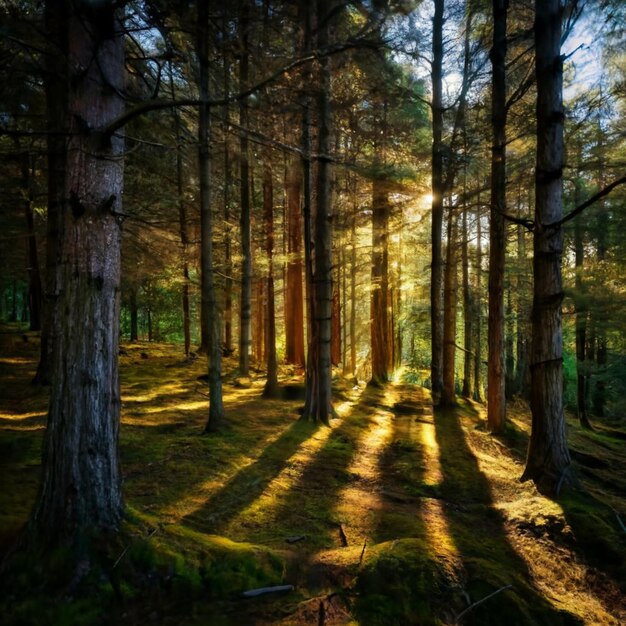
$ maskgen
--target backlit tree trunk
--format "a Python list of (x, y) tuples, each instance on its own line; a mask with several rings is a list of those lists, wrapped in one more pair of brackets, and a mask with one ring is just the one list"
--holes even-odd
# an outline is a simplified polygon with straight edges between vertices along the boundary
[(302, 243), (303, 237), (300, 201), (302, 182), (301, 169), (294, 160), (288, 165), (286, 180), (286, 192), (288, 212), (288, 225), (287, 244), (288, 256), (286, 278), (285, 303), (286, 361), (299, 366), (305, 365), (304, 339), (303, 280)]
[(443, 386), (441, 400), (442, 405), (454, 405), (456, 401), (455, 378), (456, 334), (457, 294), (458, 289), (457, 266), (457, 239), (456, 235), (457, 229), (456, 224), (457, 218), (451, 207), (448, 219), (445, 274), (444, 275), (444, 314), (443, 337), (444, 346), (443, 357)]
[(378, 173), (373, 182), (372, 197), (372, 250), (370, 312), (370, 324), (372, 377), (371, 382), (375, 384), (381, 384), (389, 381), (389, 353), (391, 349), (388, 314), (389, 303), (388, 282), (388, 248), (389, 220), (390, 210), (388, 184)]
[(468, 212), (467, 207), (464, 207), (462, 217), (462, 246), (461, 250), (462, 258), (463, 313), (464, 317), (464, 371), (463, 378), (462, 395), (467, 398), (471, 398), (473, 393), (472, 382), (472, 353), (473, 325), (474, 306), (469, 277), (468, 229), (468, 221), (467, 223)]
[(113, 1), (100, 3), (96, 12), (87, 1), (62, 2), (47, 3), (47, 26), (57, 27), (68, 51), (62, 76), (68, 78), (68, 91), (57, 111), (70, 121), (66, 157), (64, 172), (59, 224), (62, 234), (59, 239), (58, 296), (55, 301), (57, 332), (53, 344), (52, 385), (42, 464), (42, 484), (32, 517), (32, 525), (44, 540), (51, 543), (60, 541), (82, 547), (85, 536), (119, 528), (123, 507), (118, 445), (120, 403), (118, 373), (121, 214), (122, 208), (124, 138), (119, 131), (109, 138), (98, 132), (123, 112), (124, 52), (121, 23)]
[[(247, 135), (243, 132), (240, 139), (240, 198), (241, 202), (240, 225), (240, 231), (242, 252), (240, 308), (239, 367), (239, 373), (243, 376), (249, 375), (249, 355), (251, 344), (251, 311), (252, 289), (252, 258), (251, 253), (250, 194), (248, 142)], [(240, 0), (240, 10), (239, 33), (241, 51), (239, 69), (239, 89), (244, 90), (247, 86), (249, 78), (249, 61), (248, 40), (249, 18), (249, 0)], [(248, 126), (248, 104), (243, 98), (240, 102), (239, 117), (239, 124), (245, 130)]]
[(507, 22), (508, 0), (493, 0), (494, 31), (492, 48), (490, 54), (492, 66), (492, 125), (493, 137), (491, 171), (491, 196), (489, 274), (488, 371), (487, 391), (488, 399), (488, 428), (493, 432), (501, 432), (504, 427), (506, 412), (505, 381), (504, 302), (504, 282), (506, 239), (506, 227), (503, 214), (506, 210), (506, 78)]
[(558, 496), (562, 486), (572, 481), (570, 454), (567, 445), (563, 407), (561, 304), (563, 297), (561, 274), (561, 260), (563, 244), (562, 226), (551, 226), (562, 219), (563, 126), (564, 118), (562, 99), (562, 58), (560, 54), (562, 10), (560, 0), (535, 0), (535, 38), (537, 94), (537, 138), (536, 195), (533, 267), (534, 289), (532, 322), (531, 387), (532, 428), (525, 470), (521, 480), (531, 479), (543, 493)]
[(272, 171), (269, 159), (269, 154), (266, 154), (263, 176), (263, 206), (268, 264), (266, 316), (267, 321), (266, 330), (266, 340), (267, 378), (263, 393), (264, 397), (277, 397), (279, 393), (278, 380), (278, 368), (276, 350), (276, 334), (275, 311), (274, 282), (273, 262), (274, 240), (273, 209), (274, 211)]
[(477, 198), (478, 207), (476, 213), (476, 266), (475, 289), (475, 341), (474, 364), (474, 401), (483, 402), (482, 355), (482, 303), (481, 299), (482, 281), (482, 233), (481, 220), (480, 193)]
[(433, 404), (439, 403), (443, 387), (443, 325), (442, 282), (443, 274), (442, 251), (443, 201), (443, 167), (442, 144), (443, 120), (442, 83), (444, 0), (434, 0), (435, 10), (433, 19), (432, 58), (431, 74), (432, 78), (432, 130), (433, 134), (432, 151), (432, 191), (431, 270), (431, 383)]
[[(313, 293), (314, 301), (310, 347), (311, 357), (308, 361), (308, 365), (313, 371), (313, 381), (307, 380), (307, 399), (303, 416), (328, 425), (332, 412), (331, 361), (332, 263), (330, 169), (329, 161), (331, 120), (330, 105), (330, 74), (329, 59), (325, 56), (319, 60), (320, 70), (320, 81), (318, 97), (318, 143), (316, 199), (316, 211), (314, 223), (314, 286)], [(329, 43), (329, 22), (332, 1), (326, 0), (317, 0), (317, 43), (319, 49), (324, 49)]]

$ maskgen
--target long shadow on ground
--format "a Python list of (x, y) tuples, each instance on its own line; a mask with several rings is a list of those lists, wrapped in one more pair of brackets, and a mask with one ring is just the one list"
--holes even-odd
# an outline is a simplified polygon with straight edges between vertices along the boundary
[(578, 618), (564, 611), (558, 610), (532, 586), (526, 565), (513, 549), (507, 538), (502, 517), (493, 505), (489, 482), (480, 469), (476, 458), (467, 444), (458, 411), (451, 409), (439, 409), (435, 413), (436, 439), (439, 447), (440, 461), (443, 476), (441, 494), (445, 501), (444, 511), (447, 518), (451, 537), (460, 554), (467, 579), (466, 587), (472, 602), (476, 602), (506, 585), (513, 585), (474, 609), (464, 617), (464, 623), (485, 626), (502, 624), (517, 625), (543, 624), (550, 626), (581, 624)]

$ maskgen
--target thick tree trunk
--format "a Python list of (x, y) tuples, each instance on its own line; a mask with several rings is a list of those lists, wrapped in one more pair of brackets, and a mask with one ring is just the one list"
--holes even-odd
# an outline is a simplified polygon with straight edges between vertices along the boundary
[(532, 479), (542, 492), (557, 497), (563, 485), (572, 482), (571, 463), (566, 436), (562, 397), (562, 351), (561, 304), (563, 296), (561, 276), (561, 260), (563, 244), (562, 226), (551, 226), (562, 218), (563, 123), (564, 119), (562, 100), (562, 58), (560, 54), (562, 10), (560, 0), (535, 0), (535, 38), (537, 94), (537, 139), (536, 196), (533, 269), (534, 282), (532, 350), (531, 355), (531, 397), (532, 427), (526, 464), (522, 480)]
[(278, 377), (278, 367), (276, 351), (276, 334), (275, 311), (274, 280), (273, 264), (274, 236), (273, 209), (274, 211), (272, 171), (269, 159), (269, 154), (266, 154), (263, 175), (263, 206), (266, 240), (266, 250), (268, 262), (266, 317), (267, 321), (266, 330), (266, 350), (267, 378), (263, 393), (264, 397), (275, 397), (279, 396)]
[(224, 422), (224, 411), (222, 395), (221, 366), (221, 325), (213, 273), (213, 222), (211, 202), (211, 158), (209, 137), (211, 120), (209, 105), (209, 17), (207, 3), (199, 2), (198, 6), (197, 49), (199, 76), (199, 93), (200, 97), (198, 135), (198, 156), (200, 199), (202, 300), (204, 315), (206, 348), (208, 359), (209, 413), (204, 432), (216, 431)]
[[(224, 127), (224, 159), (223, 163), (224, 169), (223, 199), (224, 235), (224, 265), (225, 269), (224, 288), (224, 346), (226, 354), (230, 355), (233, 351), (233, 283), (232, 275), (233, 269), (231, 242), (232, 235), (231, 230), (230, 194), (232, 171), (229, 136), (230, 108), (227, 104), (224, 111), (226, 121)], [(224, 93), (230, 93), (230, 68), (227, 53), (224, 51)]]
[(503, 215), (506, 211), (506, 78), (507, 22), (508, 0), (493, 0), (494, 36), (490, 55), (492, 66), (492, 125), (493, 137), (491, 171), (490, 255), (489, 262), (488, 379), (487, 385), (488, 401), (488, 427), (493, 432), (501, 432), (504, 427), (506, 412), (505, 383), (504, 300), (504, 282), (506, 239), (506, 227)]
[[(251, 316), (252, 282), (251, 227), (251, 221), (248, 141), (247, 136), (244, 132), (240, 139), (240, 197), (241, 201), (240, 230), (242, 252), (240, 308), (239, 367), (239, 374), (246, 377), (249, 373), (250, 362), (249, 357), (251, 345)], [(249, 65), (248, 34), (250, 15), (249, 0), (240, 0), (240, 10), (239, 33), (241, 51), (239, 69), (239, 89), (244, 90), (247, 86), (249, 78)], [(239, 125), (246, 130), (248, 126), (248, 107), (246, 99), (241, 99), (239, 106)]]
[(442, 287), (443, 270), (442, 255), (443, 195), (443, 162), (442, 143), (443, 121), (442, 84), (444, 0), (434, 0), (435, 11), (433, 19), (432, 58), (431, 74), (432, 78), (432, 124), (433, 128), (432, 157), (432, 196), (431, 263), (431, 383), (433, 404), (437, 405), (440, 400), (443, 387), (443, 320)]
[(60, 220), (63, 235), (59, 239), (58, 296), (55, 302), (57, 334), (54, 338), (51, 397), (42, 464), (42, 484), (32, 517), (32, 526), (41, 538), (53, 545), (60, 541), (81, 548), (86, 536), (119, 528), (123, 507), (118, 445), (120, 401), (118, 373), (121, 213), (124, 138), (120, 132), (105, 140), (98, 131), (123, 112), (124, 52), (121, 24), (113, 2), (101, 3), (96, 17), (88, 2), (49, 2), (46, 7), (48, 25), (60, 29), (69, 44), (63, 76), (68, 78), (68, 90), (57, 110), (63, 109), (63, 119), (70, 120), (65, 167), (58, 168), (65, 171)]
[(305, 366), (304, 335), (303, 278), (302, 243), (303, 239), (300, 201), (302, 182), (301, 169), (294, 160), (288, 165), (286, 180), (286, 192), (288, 212), (288, 220), (287, 246), (288, 256), (286, 278), (285, 305), (286, 359), (287, 363), (299, 366)]
[[(323, 57), (320, 61), (320, 90), (318, 96), (318, 139), (316, 212), (314, 227), (314, 315), (312, 321), (312, 346), (310, 365), (314, 371), (313, 387), (309, 396), (309, 405), (305, 407), (304, 417), (329, 425), (332, 410), (331, 318), (332, 314), (332, 258), (330, 172), (330, 162), (328, 156), (330, 149), (331, 111), (330, 110), (330, 73), (329, 58)], [(329, 42), (329, 22), (332, 0), (317, 0), (317, 43), (319, 49), (325, 49)]]

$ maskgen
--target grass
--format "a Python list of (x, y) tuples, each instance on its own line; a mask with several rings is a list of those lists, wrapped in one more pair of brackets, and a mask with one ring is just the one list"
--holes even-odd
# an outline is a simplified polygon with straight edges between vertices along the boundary
[[(208, 404), (199, 376), (205, 372), (201, 358), (187, 363), (176, 346), (142, 343), (125, 346), (121, 361), (122, 403), (121, 454), (127, 514), (121, 533), (93, 549), (100, 555), (78, 588), (72, 588), (72, 554), (43, 555), (32, 549), (13, 557), (2, 581), (1, 612), (7, 624), (144, 624), (320, 624), (320, 602), (326, 624), (452, 624), (465, 609), (461, 624), (617, 624), (625, 622), (626, 536), (617, 519), (626, 520), (623, 497), (626, 474), (626, 456), (618, 424), (587, 433), (569, 419), (570, 444), (578, 452), (577, 471), (584, 489), (553, 502), (538, 494), (531, 483), (519, 484), (529, 429), (527, 408), (519, 402), (509, 406), (510, 422), (503, 436), (494, 438), (484, 430), (484, 406), (464, 401), (454, 410), (432, 412), (427, 391), (401, 381), (385, 388), (357, 386), (338, 377), (335, 381), (338, 417), (329, 429), (297, 420), (301, 399), (262, 400), (263, 375), (252, 375), (248, 389), (234, 385), (235, 362), (225, 361), (224, 401), (229, 424), (216, 434), (202, 435)], [(6, 551), (27, 519), (38, 488), (41, 441), (45, 426), (46, 392), (30, 386), (37, 358), (36, 336), (11, 342), (0, 361), (0, 547)], [(240, 593), (247, 589), (280, 584), (294, 584), (292, 593), (243, 601)]]

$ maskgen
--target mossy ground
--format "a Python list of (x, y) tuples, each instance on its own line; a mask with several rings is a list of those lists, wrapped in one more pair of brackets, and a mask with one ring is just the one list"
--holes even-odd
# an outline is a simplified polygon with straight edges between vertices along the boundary
[[(184, 361), (177, 346), (140, 343), (124, 346), (121, 362), (122, 402), (121, 454), (128, 514), (121, 533), (107, 544), (97, 566), (76, 590), (61, 573), (55, 586), (50, 583), (51, 572), (62, 569), (68, 555), (61, 554), (43, 564), (33, 552), (14, 558), (3, 579), (2, 623), (23, 624), (364, 624), (451, 624), (473, 603), (502, 590), (461, 617), (460, 624), (618, 624), (626, 622), (626, 535), (619, 521), (626, 522), (626, 455), (622, 425), (617, 422), (588, 434), (569, 422), (570, 439), (583, 491), (567, 494), (556, 504), (538, 494), (531, 484), (519, 484), (529, 427), (527, 409), (521, 402), (510, 406), (511, 423), (503, 437), (493, 437), (484, 430), (484, 407), (470, 402), (433, 414), (425, 389), (396, 383), (385, 388), (357, 386), (339, 378), (336, 383), (337, 418), (329, 429), (297, 420), (301, 400), (262, 400), (263, 375), (252, 375), (248, 389), (234, 385), (234, 362), (226, 361), (225, 394), (228, 425), (216, 434), (202, 435), (208, 404), (203, 381), (204, 360)], [(0, 365), (0, 548), (6, 551), (28, 517), (38, 486), (41, 442), (45, 426), (47, 392), (30, 385), (37, 358), (36, 336), (4, 333)], [(248, 588), (291, 583), (296, 589), (286, 594), (243, 601), (240, 594)]]

